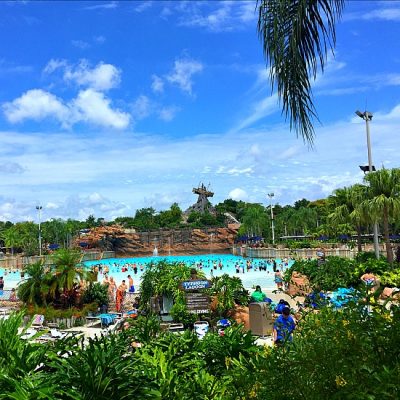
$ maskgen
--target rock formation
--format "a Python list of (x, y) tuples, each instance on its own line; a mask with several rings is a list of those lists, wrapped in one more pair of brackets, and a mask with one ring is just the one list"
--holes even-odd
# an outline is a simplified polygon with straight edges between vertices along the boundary
[(136, 232), (132, 230), (127, 230), (117, 225), (113, 226), (104, 226), (93, 228), (87, 233), (75, 239), (77, 245), (82, 245), (87, 244), (87, 248), (94, 249), (115, 251), (117, 256), (121, 257), (132, 256), (147, 256), (152, 255), (156, 246), (159, 255), (195, 254), (214, 253), (225, 253), (230, 252), (235, 239), (237, 235), (237, 227), (197, 229), (183, 229)]
[(309, 293), (310, 293), (311, 289), (308, 277), (296, 271), (293, 271), (289, 284), (287, 292), (290, 296), (303, 296)]

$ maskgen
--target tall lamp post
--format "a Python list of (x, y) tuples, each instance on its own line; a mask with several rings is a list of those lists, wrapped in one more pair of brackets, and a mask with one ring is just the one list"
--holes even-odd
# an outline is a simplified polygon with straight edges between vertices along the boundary
[(42, 207), (43, 206), (39, 205), (35, 207), (38, 212), (38, 231), (39, 249), (39, 256), (43, 255), (42, 254), (42, 245), (41, 228), (41, 213)]
[(274, 193), (270, 192), (272, 193), (268, 193), (268, 197), (270, 198), (270, 203), (271, 219), (271, 223), (272, 239), (272, 243), (273, 245), (275, 244), (275, 240), (274, 223), (274, 218), (273, 211), (272, 198), (274, 197)]
[[(372, 157), (370, 137), (370, 131), (369, 122), (372, 120), (373, 114), (367, 111), (361, 112), (357, 110), (355, 113), (366, 122), (367, 147), (368, 153), (368, 169), (369, 173), (375, 171), (375, 167), (373, 165), (372, 161)], [(380, 254), (378, 234), (378, 225), (375, 221), (373, 228), (374, 249), (376, 258), (378, 259), (380, 258)]]

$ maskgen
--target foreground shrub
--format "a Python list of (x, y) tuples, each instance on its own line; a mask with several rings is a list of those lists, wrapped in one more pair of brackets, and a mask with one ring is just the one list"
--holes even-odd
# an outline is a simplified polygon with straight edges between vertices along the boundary
[(390, 264), (384, 259), (374, 259), (366, 257), (366, 261), (362, 262), (355, 260), (343, 258), (335, 256), (331, 256), (326, 258), (324, 262), (319, 264), (317, 260), (296, 260), (289, 269), (285, 273), (285, 280), (289, 282), (293, 271), (299, 272), (307, 276), (313, 289), (317, 290), (332, 291), (340, 287), (356, 287), (360, 285), (360, 277), (367, 271), (379, 276), (384, 274), (391, 269)]
[[(202, 341), (193, 332), (187, 331), (181, 335), (158, 332), (157, 322), (152, 315), (148, 320), (142, 319), (133, 328), (115, 335), (87, 340), (67, 339), (48, 344), (36, 344), (21, 338), (19, 328), (22, 322), (22, 314), (16, 314), (5, 320), (0, 320), (0, 399), (32, 400), (37, 399), (61, 400), (74, 399), (92, 400), (127, 399), (131, 398), (169, 400), (181, 399), (226, 400), (267, 400), (374, 399), (400, 399), (400, 310), (397, 305), (387, 309), (367, 293), (362, 293), (360, 304), (349, 303), (348, 307), (337, 310), (325, 306), (317, 313), (307, 310), (301, 313), (293, 341), (281, 347), (268, 348), (254, 345), (254, 337), (237, 326), (227, 329), (223, 338), (209, 332)], [(140, 335), (145, 336), (141, 349), (132, 347), (132, 341), (138, 339)]]
[(314, 400), (327, 399), (392, 399), (399, 398), (400, 378), (400, 311), (397, 306), (390, 311), (381, 306), (376, 306), (370, 313), (364, 305), (353, 305), (340, 311), (325, 307), (318, 314), (310, 313), (301, 321), (292, 344), (281, 348), (276, 348), (262, 360), (259, 370), (270, 371), (272, 373), (258, 374), (256, 380), (259, 386), (256, 398), (265, 400), (300, 399)]

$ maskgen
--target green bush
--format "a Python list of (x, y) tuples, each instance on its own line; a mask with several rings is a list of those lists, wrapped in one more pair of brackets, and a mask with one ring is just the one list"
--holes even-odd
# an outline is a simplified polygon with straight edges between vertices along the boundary
[(230, 311), (234, 309), (236, 304), (247, 305), (249, 301), (249, 293), (243, 286), (241, 279), (237, 277), (232, 277), (225, 273), (222, 275), (217, 277), (213, 277), (211, 283), (211, 288), (206, 291), (212, 296), (213, 296), (216, 302), (216, 312), (219, 317), (227, 317)]
[(397, 306), (390, 311), (380, 306), (373, 307), (368, 314), (364, 306), (360, 304), (339, 311), (329, 308), (324, 308), (317, 314), (313, 313), (304, 315), (299, 324), (294, 337), (293, 343), (282, 348), (273, 349), (268, 355), (258, 360), (253, 377), (255, 384), (258, 389), (253, 398), (263, 400), (300, 399), (314, 400), (327, 399), (392, 399), (399, 398), (400, 372), (400, 311)]
[[(315, 313), (305, 311), (299, 316), (292, 343), (272, 348), (255, 345), (254, 337), (239, 326), (234, 326), (226, 330), (223, 338), (210, 331), (201, 341), (193, 332), (186, 331), (181, 335), (159, 332), (159, 323), (154, 316), (142, 317), (129, 329), (120, 333), (83, 341), (74, 338), (56, 341), (51, 346), (21, 339), (22, 313), (12, 315), (7, 319), (0, 319), (0, 399), (36, 399), (57, 400), (61, 399), (104, 400), (112, 398), (124, 399), (193, 400), (279, 400), (305, 399), (309, 400), (332, 399), (398, 399), (400, 387), (400, 309), (396, 304), (389, 309), (378, 303), (372, 304), (373, 298), (362, 292), (363, 304), (351, 304), (339, 311), (326, 307)], [(142, 348), (131, 347), (133, 340), (142, 342)]]
[(82, 303), (87, 304), (96, 303), (100, 307), (104, 305), (107, 306), (109, 302), (108, 291), (108, 286), (102, 284), (97, 282), (90, 282), (88, 286), (83, 293), (82, 298)]
[(383, 286), (400, 288), (400, 268), (397, 268), (397, 269), (389, 271), (384, 272), (380, 277), (381, 285)]
[(294, 270), (307, 276), (313, 289), (329, 291), (335, 290), (340, 287), (358, 287), (360, 284), (360, 278), (367, 270), (379, 276), (390, 270), (390, 266), (384, 258), (378, 260), (367, 257), (365, 262), (333, 256), (325, 258), (325, 262), (319, 264), (317, 260), (297, 260), (286, 272), (284, 278), (288, 283)]
[(375, 252), (371, 251), (373, 252), (360, 252), (356, 255), (355, 260), (358, 262), (363, 263), (368, 261), (372, 259), (376, 259)]

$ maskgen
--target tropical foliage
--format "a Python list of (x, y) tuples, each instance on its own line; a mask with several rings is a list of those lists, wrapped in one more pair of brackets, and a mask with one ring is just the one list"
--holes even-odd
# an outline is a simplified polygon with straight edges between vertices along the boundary
[[(347, 223), (351, 226), (355, 227), (357, 234), (357, 241), (358, 251), (361, 252), (362, 248), (361, 236), (362, 232), (362, 226), (369, 222), (368, 218), (362, 210), (361, 203), (367, 196), (367, 188), (359, 183), (351, 187), (347, 187), (335, 190), (333, 195), (329, 197), (329, 200), (334, 207), (334, 210), (328, 217), (333, 226)], [(347, 232), (351, 234), (351, 231)]]
[(367, 271), (373, 273), (381, 280), (382, 284), (391, 283), (387, 286), (395, 286), (393, 282), (397, 282), (400, 271), (400, 266), (393, 267), (388, 261), (382, 258), (378, 260), (374, 258), (370, 258), (363, 255), (356, 259), (347, 259), (339, 257), (327, 257), (323, 263), (313, 260), (297, 260), (285, 271), (285, 279), (288, 283), (293, 272), (296, 271), (307, 276), (313, 289), (317, 290), (332, 291), (340, 287), (359, 287), (361, 284), (360, 277)]
[[(140, 319), (125, 331), (85, 341), (74, 338), (63, 339), (49, 345), (23, 339), (24, 330), (20, 330), (23, 314), (14, 314), (8, 319), (0, 319), (0, 399), (46, 399), (50, 400), (79, 399), (137, 398), (150, 399), (200, 399), (229, 400), (252, 399), (268, 400), (293, 399), (394, 399), (399, 397), (400, 377), (400, 308), (395, 304), (390, 308), (373, 302), (373, 298), (364, 292), (363, 303), (351, 303), (339, 311), (326, 306), (316, 313), (305, 310), (299, 316), (293, 342), (280, 347), (268, 348), (256, 345), (254, 337), (239, 326), (228, 328), (222, 337), (210, 332), (201, 341), (190, 331), (177, 335), (160, 331), (157, 320), (153, 317)], [(141, 347), (135, 346), (140, 341)]]
[(340, 17), (345, 4), (344, 0), (313, 0), (309, 1), (295, 0), (288, 2), (284, 0), (258, 0), (259, 13), (258, 28), (269, 70), (272, 88), (277, 87), (278, 96), (282, 103), (283, 112), (290, 121), (290, 128), (294, 127), (297, 133), (301, 135), (305, 141), (312, 143), (314, 134), (313, 121), (317, 116), (312, 97), (311, 81), (315, 79), (318, 72), (323, 71), (327, 60), (328, 48), (333, 49), (336, 40), (335, 29), (336, 22)]
[[(165, 296), (171, 298), (174, 303), (170, 312), (175, 322), (181, 322), (187, 324), (193, 323), (197, 317), (193, 314), (189, 314), (186, 306), (185, 293), (180, 287), (180, 282), (193, 278), (205, 278), (204, 273), (179, 263), (169, 263), (162, 261), (158, 263), (150, 265), (146, 270), (142, 278), (141, 289), (141, 302), (142, 306), (147, 312), (151, 312), (150, 304), (153, 298)], [(249, 298), (249, 293), (243, 286), (242, 281), (237, 277), (232, 277), (227, 274), (221, 276), (213, 277), (211, 281), (211, 287), (204, 292), (213, 298), (215, 316), (220, 318), (228, 316), (229, 312), (235, 308), (235, 304), (247, 305)]]
[(255, 399), (273, 400), (288, 399), (390, 399), (398, 397), (400, 380), (399, 345), (400, 309), (396, 306), (389, 310), (383, 306), (370, 307), (370, 313), (364, 304), (350, 304), (350, 306), (339, 311), (326, 307), (318, 313), (306, 313), (300, 320), (294, 341), (290, 347), (275, 349), (262, 358), (251, 359), (249, 363), (253, 366), (254, 376), (253, 391)]
[(389, 224), (396, 218), (400, 216), (400, 169), (393, 169), (389, 170), (384, 168), (383, 169), (370, 173), (365, 176), (365, 180), (368, 184), (368, 198), (361, 204), (367, 214), (369, 214), (374, 222), (382, 221), (385, 242), (386, 246), (387, 258), (390, 263), (393, 262), (393, 253), (389, 236)]
[(234, 309), (236, 304), (247, 305), (249, 301), (249, 293), (243, 286), (241, 279), (237, 277), (233, 277), (227, 274), (222, 275), (217, 277), (213, 277), (211, 283), (211, 287), (208, 291), (214, 299), (216, 313), (219, 318), (224, 317), (224, 318), (228, 317), (229, 313)]
[(47, 296), (50, 290), (50, 281), (47, 274), (46, 269), (42, 261), (40, 261), (35, 263), (28, 265), (24, 268), (24, 273), (29, 277), (19, 284), (17, 292), (18, 294), (18, 298), (23, 302), (28, 305), (37, 305), (39, 306), (47, 304)]
[(177, 262), (171, 263), (165, 261), (149, 264), (143, 275), (140, 288), (141, 296), (141, 305), (147, 313), (152, 311), (150, 306), (153, 300), (164, 296), (172, 299), (174, 303), (170, 312), (175, 321), (189, 324), (195, 322), (195, 315), (189, 313), (186, 307), (185, 295), (180, 287), (180, 283), (191, 278), (194, 272), (197, 277), (204, 278), (205, 276), (203, 272), (192, 269), (185, 264)]
[(107, 285), (104, 285), (98, 282), (90, 282), (84, 291), (82, 297), (82, 302), (85, 304), (97, 303), (96, 304), (98, 307), (107, 306), (109, 302), (108, 287)]
[(79, 287), (84, 280), (89, 281), (93, 278), (91, 272), (86, 272), (80, 264), (81, 255), (80, 251), (61, 249), (53, 254), (53, 264), (46, 266), (41, 261), (28, 265), (24, 268), (25, 278), (18, 287), (18, 296), (25, 304), (35, 306), (42, 306), (48, 304), (56, 304), (64, 308), (70, 307), (77, 304)]

